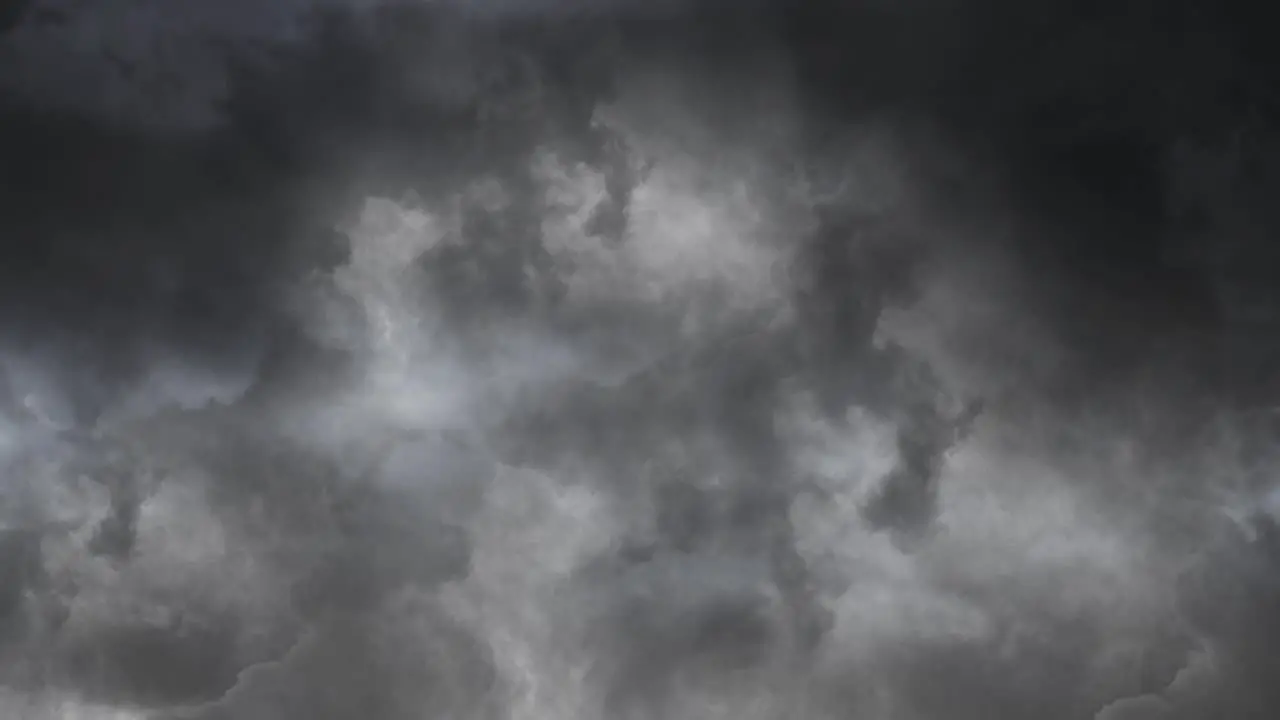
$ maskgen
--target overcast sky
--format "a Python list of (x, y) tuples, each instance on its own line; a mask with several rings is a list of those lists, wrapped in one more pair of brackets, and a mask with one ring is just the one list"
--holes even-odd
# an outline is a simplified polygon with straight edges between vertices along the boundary
[[(1184, 720), (1276, 717), (1280, 486), (1276, 480), (1275, 204), (1280, 156), (1267, 36), (1223, 6), (988, 2), (672, 4), (653, 14), (626, 2), (420, 5), (369, 15), (348, 2), (328, 25), (311, 23), (315, 2), (38, 0), (0, 45), (0, 716), (34, 720), (396, 720), (941, 719)], [(230, 74), (228, 60), (248, 57), (256, 69)]]

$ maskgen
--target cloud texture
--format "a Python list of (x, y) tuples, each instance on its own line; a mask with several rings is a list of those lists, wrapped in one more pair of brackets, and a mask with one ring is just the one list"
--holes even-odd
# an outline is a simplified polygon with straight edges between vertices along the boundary
[[(88, 8), (38, 1), (1, 38), (0, 196), (0, 716), (39, 720), (483, 719), (488, 720), (1142, 718), (1272, 718), (1280, 583), (1280, 493), (1272, 476), (1274, 425), (1268, 235), (1275, 135), (1261, 81), (1271, 66), (1228, 8), (1203, 17), (1174, 8), (1160, 22), (1135, 2), (1110, 15), (1056, 2), (1033, 14), (1009, 3), (639, 5), (396, 3), (173, 6), (121, 0)], [(145, 90), (165, 73), (174, 93)]]

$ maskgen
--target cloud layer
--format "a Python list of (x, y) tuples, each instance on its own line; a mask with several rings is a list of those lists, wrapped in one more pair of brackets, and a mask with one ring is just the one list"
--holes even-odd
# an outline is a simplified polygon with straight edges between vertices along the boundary
[[(1250, 238), (1267, 234), (1272, 132), (1255, 98), (1251, 115), (1214, 99), (1224, 78), (1267, 70), (1225, 18), (1154, 33), (1139, 16), (1097, 17), (1053, 4), (1050, 23), (997, 3), (723, 8), (712, 2), (664, 11), (436, 5), (275, 9), (279, 24), (233, 8), (186, 12), (126, 2), (84, 12), (40, 3), (2, 42), (0, 61), (16, 71), (4, 97), (0, 342), (0, 713), (29, 719), (272, 720), (279, 718), (1104, 718), (1272, 717), (1278, 550), (1269, 378), (1267, 253)], [(137, 50), (139, 67), (162, 68), (155, 38), (190, 49), (189, 37), (228, 41), (195, 61), (171, 63), (187, 101), (148, 100), (132, 80), (89, 98), (36, 60), (102, 54), (74, 40), (86, 28)], [(1085, 57), (1129, 42), (1157, 60), (1191, 47), (1194, 76), (1124, 58), (1099, 71)], [(1159, 89), (1143, 101), (1115, 94), (1139, 79)]]

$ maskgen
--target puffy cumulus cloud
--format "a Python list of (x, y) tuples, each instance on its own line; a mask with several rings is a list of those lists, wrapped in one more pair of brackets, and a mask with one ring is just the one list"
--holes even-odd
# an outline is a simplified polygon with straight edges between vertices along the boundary
[[(1224, 354), (1234, 383), (1265, 362), (1241, 337), (1258, 310), (1225, 290), (1264, 255), (1217, 239), (1265, 223), (1266, 204), (1234, 189), (1241, 158), (1205, 139), (1165, 145), (1168, 175), (1145, 175), (1122, 141), (1077, 147), (1078, 167), (1054, 154), (1066, 119), (1046, 131), (1027, 108), (1042, 102), (987, 35), (1005, 20), (1070, 55), (1036, 22), (928, 3), (800, 13), (697, 7), (672, 17), (628, 11), (518, 13), (494, 2), (468, 12), (438, 4), (331, 13), (268, 65), (238, 68), (218, 130), (160, 135), (6, 101), (5, 147), (32, 151), (0, 169), (23, 193), (6, 193), (0, 369), (0, 714), (17, 717), (217, 720), (315, 718), (1119, 718), (1272, 717), (1277, 556), (1271, 415), (1256, 409), (1265, 387), (1211, 387)], [(1087, 240), (1170, 227), (1186, 257), (1219, 254), (1209, 286), (1236, 325), (1159, 310), (1186, 278), (1134, 246), (1111, 262)], [(1185, 223), (1136, 198), (1097, 201), (1099, 177), (1124, 174), (1136, 185), (1155, 181)], [(963, 89), (974, 66), (1009, 90), (998, 98)], [(229, 4), (221, 25), (184, 16), (197, 33), (249, 22)], [(938, 57), (903, 57), (905, 39), (929, 40)], [(5, 53), (34, 42), (25, 27)], [(864, 41), (831, 45), (833, 29)]]
[(569, 301), (589, 306), (596, 304), (673, 305), (681, 309), (692, 297), (724, 303), (718, 314), (713, 306), (701, 311), (722, 322), (743, 313), (779, 305), (784, 300), (776, 270), (784, 261), (789, 248), (765, 234), (769, 229), (763, 220), (773, 199), (763, 196), (740, 180), (697, 178), (697, 169), (681, 168), (681, 158), (652, 158), (645, 163), (644, 177), (632, 191), (627, 226), (620, 243), (592, 233), (590, 222), (605, 201), (604, 179), (584, 168), (545, 168), (553, 180), (550, 191), (558, 217), (549, 226), (548, 249), (554, 259), (574, 267), (565, 277)]

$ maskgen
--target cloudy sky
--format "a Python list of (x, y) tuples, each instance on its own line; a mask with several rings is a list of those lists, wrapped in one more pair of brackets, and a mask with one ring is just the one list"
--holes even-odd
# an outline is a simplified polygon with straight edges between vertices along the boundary
[(1277, 423), (1274, 204), (1280, 146), (1274, 52), (1243, 4), (1041, 2), (523, 2), (13, 0), (0, 4), (0, 648), (0, 716), (34, 720), (354, 720), (1015, 719), (1184, 720), (1276, 717), (1280, 589), (1280, 483), (1273, 477)]

